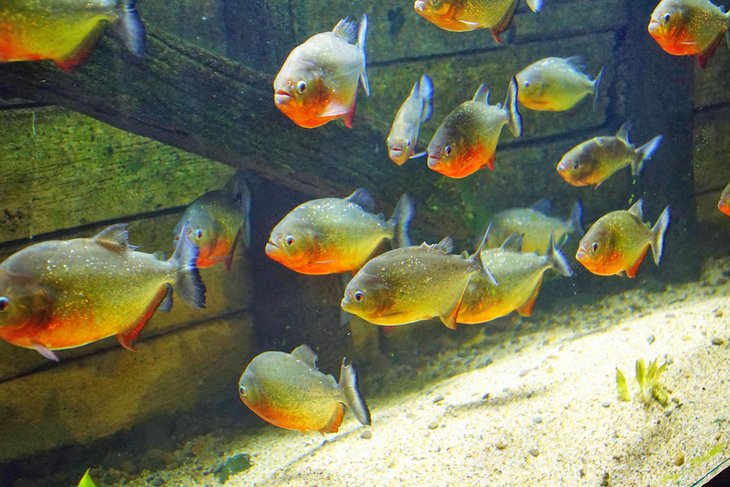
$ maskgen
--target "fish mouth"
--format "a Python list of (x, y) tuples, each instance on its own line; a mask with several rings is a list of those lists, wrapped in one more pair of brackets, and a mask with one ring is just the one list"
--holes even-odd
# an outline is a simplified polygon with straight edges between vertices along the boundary
[(290, 103), (294, 98), (290, 93), (284, 90), (277, 90), (274, 97), (276, 105), (281, 105)]
[(587, 260), (588, 254), (583, 248), (579, 248), (576, 253), (576, 257), (575, 255), (576, 260), (582, 263), (586, 260)]
[(440, 165), (441, 161), (439, 156), (433, 154), (429, 154), (428, 156), (427, 163), (430, 168), (436, 167), (436, 166)]
[(345, 296), (341, 301), (340, 305), (343, 310), (347, 311), (347, 308), (350, 304), (351, 303), (348, 296)]
[(416, 0), (414, 4), (414, 10), (418, 12), (423, 12), (425, 11), (427, 6), (427, 2), (423, 0)]
[(265, 247), (265, 254), (270, 257), (281, 254), (281, 250), (275, 242), (269, 241), (267, 243)]
[(655, 34), (659, 34), (661, 27), (660, 23), (657, 21), (652, 19), (649, 24), (648, 27), (648, 32), (653, 35)]

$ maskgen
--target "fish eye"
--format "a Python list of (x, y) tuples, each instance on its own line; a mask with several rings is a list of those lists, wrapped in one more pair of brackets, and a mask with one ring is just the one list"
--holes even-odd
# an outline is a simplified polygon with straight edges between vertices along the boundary
[(293, 245), (295, 241), (294, 237), (292, 236), (287, 236), (285, 240), (286, 245), (289, 246)]
[(307, 85), (305, 81), (302, 80), (298, 82), (296, 87), (299, 94), (303, 94), (306, 90), (307, 89)]
[(240, 386), (239, 389), (239, 395), (244, 396), (245, 396), (247, 392), (245, 386)]
[(6, 297), (2, 296), (4, 297), (0, 297), (0, 312), (7, 310), (10, 305), (10, 300)]
[(194, 234), (195, 238), (197, 239), (201, 239), (203, 236), (203, 232), (201, 229), (197, 229)]
[(668, 23), (671, 17), (670, 13), (665, 13), (662, 18), (663, 23)]
[(523, 84), (524, 86), (524, 88), (528, 88), (530, 85), (530, 84), (529, 80), (525, 80)]
[(598, 242), (593, 242), (591, 247), (593, 252), (595, 252), (597, 251), (599, 246)]
[(575, 170), (579, 168), (579, 165), (576, 161), (574, 164), (573, 162), (572, 168)]
[(364, 298), (364, 293), (360, 291), (356, 291), (353, 296), (356, 302), (362, 302)]
[(447, 146), (444, 148), (444, 152), (446, 156), (450, 156), (452, 153), (452, 148), (451, 146)]
[(411, 141), (409, 140), (406, 141), (406, 145), (409, 149), (411, 146)]

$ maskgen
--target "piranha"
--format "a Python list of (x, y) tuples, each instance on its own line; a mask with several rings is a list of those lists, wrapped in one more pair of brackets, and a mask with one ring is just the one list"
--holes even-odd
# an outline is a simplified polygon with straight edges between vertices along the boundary
[(369, 85), (366, 72), (366, 46), (367, 16), (363, 15), (358, 30), (354, 22), (347, 19), (341, 19), (331, 32), (320, 33), (313, 36), (292, 50), (275, 79), (273, 84), (275, 92), (274, 99), (277, 108), (298, 125), (305, 128), (315, 128), (341, 117), (347, 127), (351, 129), (356, 102), (358, 79), (369, 97)]
[[(499, 43), (503, 42), (499, 36), (510, 27), (520, 0), (415, 0), (414, 5), (414, 10), (425, 19), (444, 30), (457, 32), (470, 31), (478, 29), (489, 29), (494, 40)], [(528, 7), (534, 12), (541, 11), (543, 0), (526, 0)]]
[(243, 403), (264, 420), (278, 427), (304, 432), (309, 431), (318, 431), (322, 433), (332, 433), (337, 432), (343, 420), (346, 405), (362, 425), (371, 425), (370, 412), (358, 386), (358, 378), (354, 364), (342, 363), (339, 382), (333, 376), (324, 374), (316, 368), (317, 355), (306, 345), (301, 345), (293, 350), (290, 354), (277, 351), (267, 351), (256, 356), (248, 365), (239, 379), (239, 395)]
[(479, 257), (484, 244), (484, 239), (476, 252), (470, 256), (451, 254), (453, 243), (450, 237), (446, 237), (440, 243), (432, 245), (426, 244), (394, 249), (378, 256), (369, 261), (347, 284), (341, 306), (343, 310), (374, 324), (396, 326), (439, 317), (444, 325), (451, 329), (456, 329), (456, 321), (466, 288), (470, 280), (480, 272), (495, 286), (497, 282)]
[(0, 62), (51, 60), (63, 70), (69, 71), (85, 62), (108, 25), (123, 39), (126, 46), (136, 57), (142, 57), (145, 49), (145, 29), (136, 8), (136, 0), (3, 0), (0, 6)]
[(630, 278), (634, 277), (649, 248), (651, 248), (655, 264), (659, 265), (662, 256), (664, 239), (670, 220), (669, 206), (664, 209), (653, 228), (649, 228), (648, 224), (643, 222), (642, 200), (640, 199), (628, 210), (621, 210), (608, 213), (597, 220), (590, 228), (581, 241), (575, 258), (588, 270), (594, 274), (601, 275), (625, 275)]
[(714, 4), (708, 0), (662, 0), (656, 7), (652, 14), (648, 27), (648, 32), (664, 51), (670, 54), (678, 56), (697, 56), (698, 63), (703, 69), (725, 36), (730, 48), (730, 13), (726, 13), (723, 7)]
[(504, 105), (489, 105), (489, 91), (484, 83), (479, 87), (472, 100), (464, 102), (453, 110), (445, 119), (434, 135), (428, 146), (428, 166), (433, 170), (451, 178), (463, 178), (486, 166), (493, 171), (496, 148), (503, 126), (507, 124), (514, 137), (522, 136), (522, 121), (516, 105), (517, 94), (516, 83), (514, 79), (509, 84), (508, 92)]
[(136, 251), (129, 245), (126, 224), (116, 224), (107, 228), (92, 238), (80, 238), (63, 241), (47, 241), (29, 246), (12, 255), (0, 264), (0, 337), (13, 345), (34, 349), (47, 358), (58, 361), (52, 350), (75, 348), (114, 335), (125, 348), (134, 350), (132, 344), (157, 308), (168, 312), (172, 305), (172, 284), (183, 299), (194, 307), (203, 308), (205, 304), (205, 288), (196, 266), (198, 250), (187, 237), (181, 238), (171, 258), (165, 262), (154, 255)]
[(397, 246), (410, 245), (407, 230), (413, 214), (413, 203), (406, 194), (400, 198), (390, 219), (386, 220), (382, 215), (373, 214), (374, 199), (367, 190), (359, 188), (346, 198), (327, 198), (308, 201), (295, 208), (274, 227), (265, 248), (268, 257), (297, 272), (304, 274), (328, 274), (355, 271), (361, 268), (372, 255), (384, 239), (394, 240)]
[(723, 191), (720, 198), (718, 202), (718, 209), (726, 215), (730, 216), (730, 184), (729, 182)]
[(208, 268), (220, 262), (225, 262), (226, 268), (230, 270), (233, 256), (238, 242), (242, 241), (246, 248), (250, 246), (251, 233), (250, 226), (251, 193), (243, 174), (239, 172), (234, 175), (222, 189), (206, 193), (198, 198), (188, 206), (174, 229), (174, 234), (178, 239), (183, 226), (187, 224), (188, 237), (199, 249), (199, 256), (197, 262), (197, 268)]
[(580, 201), (575, 202), (567, 220), (546, 216), (551, 207), (549, 200), (544, 199), (537, 202), (530, 208), (513, 208), (497, 213), (492, 220), (492, 228), (487, 247), (496, 247), (507, 239), (511, 234), (518, 234), (522, 236), (522, 252), (544, 255), (549, 251), (551, 238), (555, 240), (556, 244), (559, 248), (563, 247), (571, 234), (583, 234), (582, 222), (583, 208)]
[(585, 67), (580, 57), (575, 56), (567, 58), (550, 57), (539, 60), (525, 68), (516, 75), (518, 90), (518, 98), (521, 105), (529, 109), (539, 111), (565, 111), (569, 110), (579, 103), (585, 96), (592, 95), (594, 107), (597, 100), (599, 86), (603, 76), (604, 69), (602, 67), (596, 78), (592, 79), (584, 73)]
[(530, 316), (541, 286), (544, 274), (549, 268), (568, 278), (573, 274), (565, 257), (555, 246), (554, 241), (550, 238), (548, 251), (544, 257), (533, 253), (522, 253), (520, 249), (522, 245), (521, 236), (514, 234), (507, 239), (500, 248), (483, 249), (480, 257), (499, 283), (496, 287), (478, 273), (468, 284), (457, 319), (458, 323), (469, 324), (484, 323), (506, 315), (516, 310), (521, 316)]
[(414, 85), (409, 96), (403, 103), (396, 114), (390, 131), (387, 137), (386, 142), (390, 159), (397, 165), (402, 165), (409, 159), (426, 155), (427, 152), (415, 153), (417, 143), (421, 125), (430, 119), (433, 111), (433, 86), (432, 81), (428, 75), (424, 74)]
[(632, 176), (637, 177), (642, 170), (645, 162), (650, 159), (659, 146), (662, 139), (661, 135), (656, 136), (643, 145), (637, 148), (629, 142), (630, 122), (625, 122), (615, 136), (600, 136), (581, 143), (564, 154), (557, 166), (557, 171), (564, 180), (574, 186), (583, 186), (592, 185), (596, 188), (617, 171), (630, 165)]

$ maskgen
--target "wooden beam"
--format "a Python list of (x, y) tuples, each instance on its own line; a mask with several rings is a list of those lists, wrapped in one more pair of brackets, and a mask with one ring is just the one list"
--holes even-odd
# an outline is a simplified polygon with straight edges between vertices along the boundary
[(418, 202), (437, 195), (440, 211), (429, 211), (425, 204), (419, 207), (417, 217), (420, 225), (439, 228), (439, 233), (465, 234), (464, 207), (455, 188), (438, 189), (434, 187), (438, 174), (415, 178), (410, 168), (399, 168), (390, 162), (384, 149), (384, 135), (355, 119), (355, 129), (347, 130), (339, 121), (314, 131), (298, 128), (274, 107), (270, 77), (245, 66), (214, 55), (167, 33), (149, 27), (147, 55), (142, 61), (132, 57), (117, 38), (105, 35), (87, 63), (74, 73), (65, 73), (48, 63), (10, 63), (0, 66), (0, 97), (15, 97), (60, 105), (85, 114), (115, 126), (230, 165), (251, 170), (266, 178), (311, 195), (345, 195), (360, 186), (374, 190), (384, 205), (393, 205), (402, 192), (410, 192)]

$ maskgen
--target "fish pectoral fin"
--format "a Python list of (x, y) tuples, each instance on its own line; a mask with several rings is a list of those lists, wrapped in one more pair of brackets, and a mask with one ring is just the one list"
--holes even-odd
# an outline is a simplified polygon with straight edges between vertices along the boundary
[(114, 224), (104, 229), (92, 238), (93, 242), (109, 249), (120, 252), (125, 251), (129, 248), (127, 224)]
[(64, 71), (69, 72), (85, 62), (88, 58), (104, 32), (107, 24), (100, 21), (74, 50), (62, 58), (52, 60), (56, 65)]
[(57, 356), (53, 351), (46, 347), (38, 343), (33, 343), (33, 349), (41, 355), (46, 358), (55, 362), (59, 362), (59, 358)]
[(471, 29), (475, 29), (479, 28), (481, 24), (477, 22), (470, 21), (459, 19), (457, 19), (458, 22), (470, 28)]
[(522, 316), (528, 317), (532, 315), (535, 303), (541, 287), (542, 280), (541, 278), (535, 287), (532, 292), (530, 296), (526, 302), (518, 308), (516, 310), (519, 315)]
[(335, 117), (342, 116), (347, 114), (351, 111), (351, 107), (349, 107), (338, 102), (333, 100), (329, 102), (323, 111), (318, 116), (322, 118), (329, 117)]

